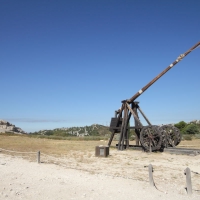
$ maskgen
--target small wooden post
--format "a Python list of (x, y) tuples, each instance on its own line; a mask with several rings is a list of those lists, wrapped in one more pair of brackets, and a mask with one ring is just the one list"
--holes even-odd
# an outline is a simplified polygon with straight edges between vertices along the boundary
[(149, 146), (150, 144), (149, 152), (152, 153), (152, 145), (151, 147), (152, 143), (152, 140), (150, 138), (150, 142)]
[(40, 151), (38, 151), (37, 154), (37, 160), (39, 164), (40, 162)]
[(149, 173), (149, 180), (150, 186), (154, 187), (155, 185), (153, 178), (153, 167), (150, 163), (148, 167)]
[(184, 172), (184, 173), (186, 176), (186, 187), (187, 193), (188, 195), (192, 195), (192, 187), (191, 176), (191, 172), (189, 168), (187, 167)]

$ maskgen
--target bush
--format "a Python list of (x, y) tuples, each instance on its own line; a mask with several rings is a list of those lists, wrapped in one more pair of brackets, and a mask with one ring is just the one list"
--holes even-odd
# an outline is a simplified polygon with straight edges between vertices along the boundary
[(131, 135), (130, 137), (130, 141), (136, 140), (135, 139), (136, 136), (135, 135)]
[(185, 135), (181, 138), (184, 140), (192, 140), (192, 136), (190, 135)]
[(197, 139), (200, 139), (200, 134), (195, 134), (195, 138)]
[(47, 136), (52, 135), (55, 133), (51, 130), (47, 130), (45, 133), (45, 135), (49, 135)]
[(1, 135), (14, 136), (16, 134), (12, 132), (7, 131), (9, 132), (6, 131), (5, 133), (0, 133)]
[(186, 126), (182, 131), (183, 134), (188, 134), (193, 135), (191, 134), (195, 135), (193, 134), (199, 134), (200, 132), (198, 126), (195, 124), (190, 124)]
[(173, 126), (177, 127), (181, 132), (187, 125), (187, 123), (183, 121), (181, 121)]

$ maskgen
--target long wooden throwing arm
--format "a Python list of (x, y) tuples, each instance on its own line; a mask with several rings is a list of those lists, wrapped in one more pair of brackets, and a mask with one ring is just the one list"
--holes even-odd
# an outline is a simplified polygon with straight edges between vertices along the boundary
[(133, 96), (129, 99), (126, 101), (129, 103), (133, 102), (136, 98), (137, 98), (145, 91), (154, 83), (162, 76), (174, 66), (186, 56), (196, 48), (199, 46), (200, 46), (200, 42), (199, 42), (196, 44), (186, 52), (183, 54), (182, 54), (172, 63), (162, 72), (151, 81), (145, 86), (141, 89)]

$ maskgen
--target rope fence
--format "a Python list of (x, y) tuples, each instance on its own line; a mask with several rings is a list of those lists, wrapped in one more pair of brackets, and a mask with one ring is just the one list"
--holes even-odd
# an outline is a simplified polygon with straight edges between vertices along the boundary
[[(67, 162), (61, 159), (54, 156), (49, 155), (44, 153), (39, 152), (41, 151), (35, 152), (22, 152), (4, 149), (2, 148), (0, 148), (0, 152), (3, 151), (11, 153), (24, 154), (35, 154), (37, 159), (36, 159), (38, 164), (42, 163), (51, 163), (58, 164), (69, 169), (81, 170), (82, 171), (90, 172), (89, 170), (76, 167), (69, 166), (70, 162), (71, 164), (74, 162), (67, 161)], [(192, 191), (195, 191), (200, 192), (200, 190), (192, 189), (192, 185), (191, 174), (192, 173), (195, 175), (200, 176), (200, 174), (199, 172), (191, 171), (190, 168), (187, 167), (184, 171), (184, 175), (186, 176), (186, 186), (185, 188), (188, 195), (192, 195)], [(155, 183), (153, 175), (154, 170), (159, 171), (160, 169), (156, 167), (157, 168), (153, 168), (152, 164), (147, 165), (143, 166), (148, 169), (149, 180), (148, 181), (150, 185), (150, 187), (152, 187), (160, 191), (161, 192), (165, 192), (161, 190), (160, 190)], [(140, 180), (142, 179), (135, 178), (131, 178), (127, 176), (117, 175), (115, 176), (118, 177), (126, 179), (136, 180)], [(42, 161), (41, 163), (41, 155), (45, 157), (46, 158), (46, 162)], [(103, 173), (103, 175), (108, 176), (114, 176), (112, 175)], [(170, 170), (178, 170), (176, 169), (170, 168)], [(102, 174), (102, 173), (96, 173), (97, 175)], [(54, 162), (49, 162), (49, 161), (53, 161)], [(146, 180), (141, 180), (144, 181)]]
[[(186, 176), (186, 186), (185, 188), (188, 195), (192, 195), (192, 191), (195, 191), (200, 192), (200, 190), (192, 189), (192, 185), (191, 172), (195, 174), (196, 175), (200, 175), (200, 173), (189, 170), (191, 169), (187, 167), (184, 171), (184, 175)], [(156, 185), (154, 181), (153, 174), (154, 170), (152, 165), (151, 164), (148, 166), (146, 166), (144, 167), (148, 167), (149, 177), (149, 183), (151, 187), (155, 187), (158, 190), (162, 192), (164, 191), (159, 190)]]
[(24, 154), (22, 153), (27, 154), (35, 154), (37, 152), (20, 152), (16, 151), (8, 150), (1, 148), (0, 149), (0, 150), (13, 153), (17, 153)]

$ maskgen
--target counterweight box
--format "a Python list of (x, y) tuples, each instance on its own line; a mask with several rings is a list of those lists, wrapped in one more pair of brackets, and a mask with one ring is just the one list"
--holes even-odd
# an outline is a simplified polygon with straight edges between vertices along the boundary
[(107, 146), (96, 146), (95, 149), (95, 156), (98, 157), (107, 157), (109, 154), (109, 147)]

